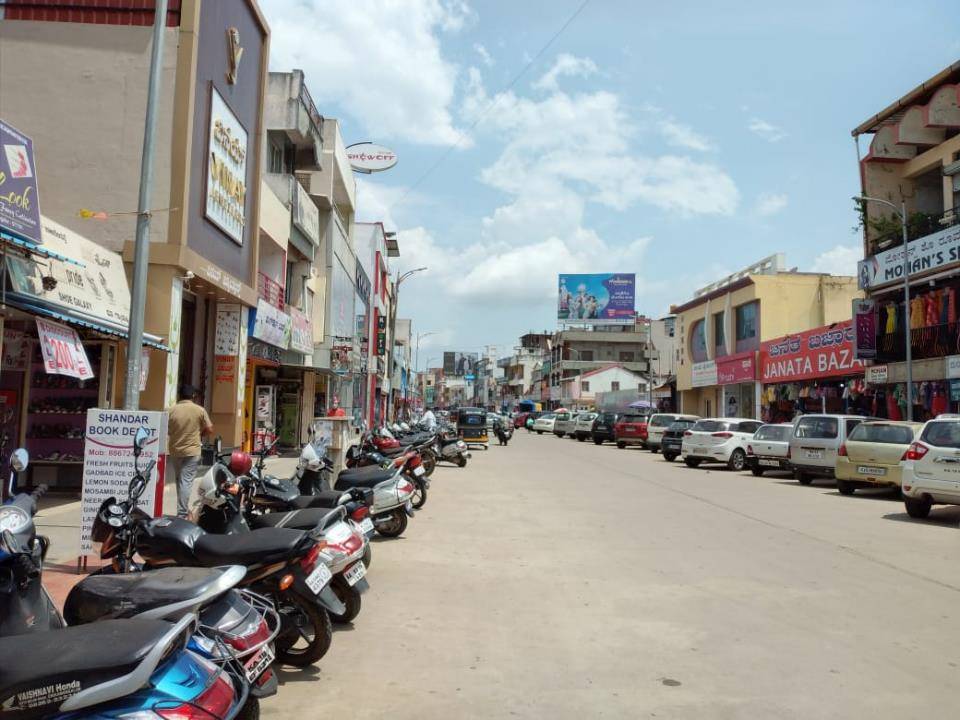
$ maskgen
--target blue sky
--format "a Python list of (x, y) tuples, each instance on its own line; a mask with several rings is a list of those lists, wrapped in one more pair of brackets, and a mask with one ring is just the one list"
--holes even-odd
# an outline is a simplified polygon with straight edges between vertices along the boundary
[[(401, 160), (390, 172), (360, 180), (357, 215), (362, 220), (381, 220), (398, 231), (401, 253), (394, 268), (430, 267), (402, 285), (400, 313), (414, 319), (414, 332), (435, 332), (421, 344), (421, 364), (445, 350), (475, 351), (490, 343), (506, 355), (524, 331), (554, 328), (557, 272), (637, 272), (637, 311), (659, 316), (700, 286), (774, 252), (785, 251), (789, 265), (802, 269), (853, 273), (860, 248), (850, 198), (859, 188), (851, 128), (960, 57), (960, 34), (954, 2), (739, 2), (735, 13), (717, 3), (590, 2), (541, 55), (546, 43), (580, 6), (583, 0), (520, 3), (425, 0), (260, 0), (272, 28), (272, 70), (302, 69), (322, 115), (340, 118), (346, 143), (370, 140), (393, 147)], [(533, 58), (533, 63), (513, 86), (509, 85)]]

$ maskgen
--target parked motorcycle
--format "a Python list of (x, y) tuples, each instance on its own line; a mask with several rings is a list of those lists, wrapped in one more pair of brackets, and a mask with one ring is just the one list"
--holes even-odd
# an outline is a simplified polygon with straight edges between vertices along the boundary
[(412, 450), (390, 457), (383, 456), (369, 440), (363, 440), (360, 444), (355, 445), (348, 449), (346, 463), (349, 468), (360, 468), (377, 466), (385, 470), (398, 467), (416, 487), (411, 502), (413, 509), (421, 509), (426, 503), (430, 482), (423, 466), (420, 453)]

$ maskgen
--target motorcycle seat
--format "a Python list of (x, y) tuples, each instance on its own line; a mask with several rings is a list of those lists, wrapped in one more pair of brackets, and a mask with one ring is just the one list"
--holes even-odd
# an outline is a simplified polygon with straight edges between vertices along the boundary
[(331, 508), (336, 507), (343, 493), (339, 491), (324, 491), (314, 495), (301, 495), (294, 499), (291, 504), (295, 509), (316, 508)]
[(395, 458), (408, 452), (412, 449), (410, 445), (402, 445), (395, 448), (390, 448), (378, 450), (378, 452), (386, 457)]
[(105, 574), (91, 575), (84, 579), (71, 590), (64, 604), (64, 618), (70, 626), (117, 618), (129, 618), (152, 609), (198, 598), (215, 588), (224, 571), (216, 569), (184, 567), (168, 567), (145, 572), (122, 574)]
[[(122, 677), (132, 672), (171, 629), (171, 623), (157, 620), (123, 619), (42, 632), (35, 632), (0, 638), (0, 657), (5, 659), (0, 665), (0, 708), (11, 710), (18, 717), (17, 709), (25, 710), (23, 717), (50, 717), (59, 714), (55, 711), (67, 699), (81, 691)], [(43, 702), (43, 696), (32, 692), (45, 689), (47, 702)]]
[(336, 489), (345, 490), (354, 487), (372, 487), (380, 483), (393, 478), (395, 474), (395, 470), (391, 469), (384, 470), (378, 466), (365, 466), (367, 467), (353, 468), (342, 471), (338, 477), (335, 487)]
[(313, 542), (305, 532), (292, 529), (270, 527), (237, 534), (223, 535), (207, 533), (197, 538), (193, 546), (194, 555), (199, 563), (207, 567), (230, 564), (251, 565), (261, 565), (290, 559), (304, 552), (305, 545)]
[(252, 528), (288, 528), (300, 530), (312, 530), (317, 527), (326, 516), (332, 511), (328, 508), (310, 508), (287, 511), (289, 512), (275, 512), (252, 516), (248, 519)]

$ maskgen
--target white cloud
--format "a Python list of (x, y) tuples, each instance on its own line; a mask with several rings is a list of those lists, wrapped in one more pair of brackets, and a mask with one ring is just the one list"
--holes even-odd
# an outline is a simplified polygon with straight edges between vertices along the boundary
[(687, 125), (675, 121), (671, 119), (661, 121), (658, 125), (660, 131), (670, 145), (690, 149), (706, 152), (714, 149), (712, 143), (704, 136), (698, 133)]
[(564, 53), (558, 56), (554, 64), (543, 76), (533, 83), (533, 87), (540, 90), (551, 91), (558, 90), (558, 78), (562, 76), (572, 76), (587, 77), (597, 72), (597, 66), (591, 59), (578, 57)]
[(787, 207), (788, 203), (788, 197), (786, 194), (768, 193), (759, 193), (754, 210), (755, 214), (761, 217), (769, 217), (778, 213)]
[(494, 60), (483, 44), (479, 43), (475, 43), (473, 46), (474, 51), (476, 52), (485, 66), (490, 67), (494, 64)]
[(458, 68), (441, 53), (440, 33), (460, 31), (474, 16), (463, 0), (408, 0), (400, 4), (391, 0), (304, 0), (294, 3), (283, 0), (265, 0), (262, 4), (271, 28), (271, 70), (288, 71), (295, 68), (304, 69), (308, 89), (322, 112), (335, 102), (361, 124), (373, 139), (401, 139), (423, 144), (450, 145), (462, 140), (449, 109), (455, 94)]
[(833, 275), (842, 275), (857, 276), (857, 262), (863, 258), (863, 251), (860, 245), (847, 246), (839, 244), (815, 257), (812, 267), (813, 272), (829, 273)]
[(787, 133), (781, 128), (757, 117), (752, 117), (748, 124), (748, 130), (771, 143), (775, 143), (787, 137)]

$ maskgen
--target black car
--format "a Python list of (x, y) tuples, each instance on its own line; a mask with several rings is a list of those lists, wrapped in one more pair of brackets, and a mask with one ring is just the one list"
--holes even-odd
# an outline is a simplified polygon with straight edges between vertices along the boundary
[(694, 425), (696, 421), (691, 419), (683, 419), (673, 422), (664, 433), (661, 440), (661, 450), (664, 460), (671, 462), (680, 455), (684, 433)]
[(601, 412), (594, 421), (591, 430), (591, 438), (596, 445), (600, 445), (606, 441), (615, 441), (614, 426), (618, 418), (618, 414), (614, 412)]

